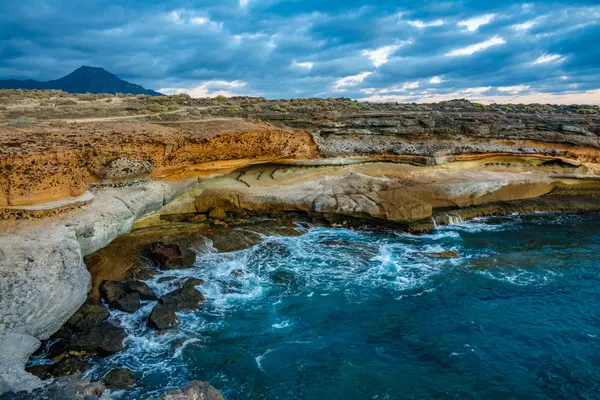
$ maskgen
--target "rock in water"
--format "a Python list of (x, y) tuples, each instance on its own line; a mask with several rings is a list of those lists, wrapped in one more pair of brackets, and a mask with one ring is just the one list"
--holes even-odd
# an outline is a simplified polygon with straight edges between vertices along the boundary
[(115, 281), (104, 281), (100, 286), (100, 293), (103, 298), (109, 303), (116, 301), (120, 297), (127, 293), (127, 288), (125, 282)]
[(148, 327), (161, 330), (169, 329), (178, 325), (179, 323), (179, 319), (175, 313), (175, 312), (164, 306), (160, 304), (157, 304), (152, 311), (149, 317), (147, 324)]
[(163, 394), (160, 399), (163, 400), (225, 400), (220, 391), (215, 388), (206, 382), (200, 381), (192, 381), (178, 389), (169, 391)]
[(194, 288), (203, 284), (204, 284), (204, 280), (203, 280), (199, 278), (188, 278), (183, 284), (182, 286), (185, 287), (190, 287)]
[(67, 327), (73, 330), (82, 332), (89, 331), (98, 326), (110, 316), (110, 312), (103, 306), (94, 304), (84, 304), (66, 323)]
[(205, 298), (203, 294), (192, 286), (186, 286), (175, 290), (163, 296), (159, 300), (159, 304), (160, 304), (173, 311), (178, 311), (188, 309), (196, 309), (200, 307), (202, 302), (204, 302)]
[(445, 252), (440, 252), (422, 253), (425, 255), (435, 258), (459, 258), (460, 256), (457, 252), (453, 251), (443, 251)]
[(70, 350), (87, 354), (94, 355), (92, 354), (105, 355), (115, 353), (123, 349), (123, 342), (126, 336), (125, 330), (109, 323), (104, 322), (92, 331), (75, 334), (67, 345)]
[(167, 244), (160, 242), (151, 245), (150, 250), (150, 257), (164, 270), (189, 268), (193, 266), (196, 260), (196, 256), (194, 252), (186, 248), (183, 248), (176, 244)]
[(73, 376), (77, 377), (82, 375), (86, 371), (91, 368), (91, 364), (89, 362), (76, 358), (69, 357), (65, 357), (65, 358), (49, 367), (44, 375), (44, 379), (54, 378), (64, 376)]
[(114, 301), (109, 304), (111, 308), (114, 308), (125, 312), (132, 313), (136, 311), (141, 308), (141, 303), (140, 294), (136, 292), (132, 293), (127, 293), (123, 295)]
[(154, 292), (146, 283), (139, 281), (131, 280), (126, 282), (126, 288), (128, 292), (132, 293), (137, 292), (142, 300), (154, 301), (158, 300), (158, 296)]
[(134, 375), (132, 371), (126, 368), (117, 368), (110, 371), (102, 380), (102, 381), (107, 388), (117, 390), (121, 390), (129, 388), (134, 385), (136, 380)]

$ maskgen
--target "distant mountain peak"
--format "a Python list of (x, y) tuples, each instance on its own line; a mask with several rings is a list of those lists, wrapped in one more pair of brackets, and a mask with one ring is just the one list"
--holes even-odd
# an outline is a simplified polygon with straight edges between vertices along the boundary
[(154, 91), (146, 89), (141, 86), (123, 80), (103, 68), (83, 65), (69, 74), (59, 79), (45, 82), (40, 82), (32, 80), (0, 80), (0, 89), (48, 89), (61, 90), (70, 93), (113, 93), (136, 94), (143, 94), (155, 96), (161, 96), (162, 94)]

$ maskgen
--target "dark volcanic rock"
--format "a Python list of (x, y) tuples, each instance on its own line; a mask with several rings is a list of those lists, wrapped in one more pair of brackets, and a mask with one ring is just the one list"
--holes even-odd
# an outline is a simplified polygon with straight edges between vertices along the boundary
[(143, 300), (155, 301), (158, 300), (158, 296), (154, 292), (146, 283), (139, 281), (131, 280), (126, 282), (126, 287), (128, 292), (133, 293), (139, 293), (140, 298)]
[(44, 386), (34, 390), (31, 393), (23, 392), (16, 393), (10, 392), (0, 395), (0, 400), (99, 400), (106, 389), (104, 385), (98, 382), (91, 382), (88, 380), (82, 380), (72, 377), (63, 377), (56, 379)]
[(178, 325), (179, 323), (179, 319), (175, 313), (175, 312), (164, 306), (158, 303), (153, 309), (148, 319), (147, 326), (151, 328), (162, 330), (168, 329)]
[(97, 327), (92, 331), (75, 334), (70, 340), (67, 346), (70, 351), (79, 352), (92, 355), (92, 354), (105, 355), (115, 353), (123, 349), (123, 342), (126, 336), (124, 329), (103, 321), (103, 323)]
[(204, 284), (204, 280), (203, 280), (199, 278), (189, 278), (185, 281), (184, 281), (182, 286), (185, 287), (190, 287), (194, 288), (203, 284)]
[(79, 376), (86, 371), (91, 368), (91, 364), (89, 362), (76, 358), (69, 357), (65, 357), (60, 361), (54, 364), (48, 368), (44, 376), (44, 379), (54, 378), (64, 376)]
[(46, 379), (46, 374), (49, 368), (52, 367), (52, 364), (39, 364), (41, 365), (36, 365), (25, 368), (26, 371), (40, 378), (41, 379)]
[(132, 293), (127, 293), (121, 296), (117, 299), (109, 303), (110, 307), (126, 312), (133, 313), (141, 308), (141, 303), (140, 294), (136, 292)]
[(200, 381), (192, 381), (178, 389), (169, 391), (163, 394), (160, 399), (163, 400), (189, 400), (193, 399), (212, 400), (225, 400), (221, 393), (221, 392), (206, 382)]
[(151, 245), (150, 250), (150, 257), (164, 270), (190, 268), (196, 262), (196, 256), (194, 252), (176, 244), (167, 244), (160, 242)]
[(120, 281), (104, 281), (100, 286), (100, 293), (103, 298), (109, 303), (116, 301), (120, 297), (127, 293), (127, 287), (125, 283)]
[(192, 286), (186, 286), (175, 290), (163, 296), (159, 300), (159, 304), (160, 304), (173, 311), (178, 311), (188, 309), (196, 309), (200, 307), (201, 303), (205, 301), (205, 298), (203, 294)]
[(84, 304), (67, 322), (65, 326), (73, 330), (82, 332), (89, 331), (98, 326), (110, 316), (110, 312), (103, 306), (94, 304)]
[(117, 368), (110, 371), (102, 380), (102, 381), (107, 388), (117, 390), (121, 390), (126, 389), (134, 385), (136, 381), (135, 377), (132, 371), (126, 368)]

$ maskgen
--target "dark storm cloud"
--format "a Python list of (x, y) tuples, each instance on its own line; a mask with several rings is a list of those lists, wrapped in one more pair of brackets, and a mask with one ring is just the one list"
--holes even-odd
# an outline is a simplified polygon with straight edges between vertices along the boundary
[(301, 0), (155, 1), (146, 0), (73, 2), (62, 0), (25, 0), (0, 4), (0, 78), (55, 79), (82, 65), (101, 66), (125, 79), (156, 89), (184, 90), (200, 96), (224, 92), (278, 97), (321, 96), (339, 96), (377, 100), (414, 100), (455, 96), (501, 100), (503, 96), (533, 96), (539, 93), (571, 96), (580, 94), (586, 99), (600, 92), (600, 51), (595, 42), (600, 35), (600, 7), (595, 0), (574, 2), (470, 1), (425, 1)]

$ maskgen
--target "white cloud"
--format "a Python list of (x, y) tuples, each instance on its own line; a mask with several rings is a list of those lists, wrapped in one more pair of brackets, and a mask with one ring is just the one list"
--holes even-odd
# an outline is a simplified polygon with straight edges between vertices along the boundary
[(497, 90), (501, 92), (505, 92), (513, 94), (519, 94), (519, 93), (530, 89), (530, 86), (526, 85), (518, 85), (514, 86), (510, 86), (498, 87)]
[(491, 22), (494, 18), (496, 14), (488, 14), (484, 15), (465, 20), (458, 22), (458, 26), (465, 27), (469, 31), (476, 31), (479, 27), (487, 24)]
[(292, 64), (293, 67), (298, 67), (308, 69), (312, 69), (314, 65), (314, 63), (312, 62), (301, 62), (293, 61)]
[(495, 103), (550, 104), (600, 104), (600, 89), (571, 93), (551, 93), (533, 92), (524, 94), (512, 95), (487, 95), (483, 96), (476, 94), (471, 94), (460, 91), (444, 94), (433, 94), (421, 96), (401, 95), (374, 95), (357, 100), (365, 101), (380, 102), (410, 102), (415, 101), (421, 103), (428, 103), (452, 100), (466, 97), (471, 101), (487, 104)]
[(235, 81), (212, 80), (213, 81), (206, 81), (198, 86), (187, 88), (162, 88), (158, 91), (165, 94), (187, 94), (195, 98), (208, 97), (215, 97), (220, 95), (230, 97), (244, 94), (236, 90), (247, 86), (247, 82), (237, 80)]
[(544, 54), (531, 63), (533, 65), (562, 61), (566, 58), (558, 54)]
[(568, 76), (564, 75), (559, 78), (562, 80), (567, 80), (570, 78)]
[(408, 24), (414, 27), (416, 27), (422, 29), (429, 27), (440, 26), (444, 24), (444, 22), (441, 18), (436, 20), (431, 21), (427, 22), (424, 22), (420, 20), (416, 20), (408, 21)]
[(240, 7), (244, 8), (248, 6), (249, 0), (239, 0), (239, 3)]
[(493, 88), (491, 86), (487, 86), (485, 87), (479, 87), (467, 88), (462, 90), (462, 93), (467, 94), (480, 94), (484, 93), (488, 91)]
[(519, 24), (516, 24), (512, 26), (513, 29), (519, 31), (525, 31), (530, 29), (537, 24), (536, 23), (536, 22), (532, 20)]
[(188, 24), (200, 26), (206, 26), (214, 30), (220, 31), (223, 27), (223, 22), (218, 22), (214, 21), (209, 18), (201, 16), (196, 16), (194, 12), (188, 10), (182, 9), (174, 10), (167, 14), (167, 20), (175, 24), (179, 25), (183, 25)]
[(453, 57), (460, 56), (471, 55), (477, 52), (482, 51), (490, 47), (498, 45), (505, 44), (506, 42), (502, 37), (498, 36), (491, 37), (491, 39), (462, 48), (456, 49), (444, 55)]
[(334, 84), (333, 88), (337, 91), (344, 91), (343, 87), (351, 86), (355, 86), (361, 83), (369, 76), (374, 72), (364, 72), (359, 74), (338, 79)]
[(389, 61), (389, 57), (399, 48), (405, 45), (413, 43), (411, 39), (406, 41), (402, 41), (397, 44), (393, 45), (385, 46), (377, 49), (371, 50), (364, 50), (360, 53), (364, 56), (368, 57), (373, 63), (375, 67), (379, 67), (385, 64)]
[(436, 76), (433, 76), (429, 81), (430, 84), (441, 84), (443, 81), (440, 77)]

